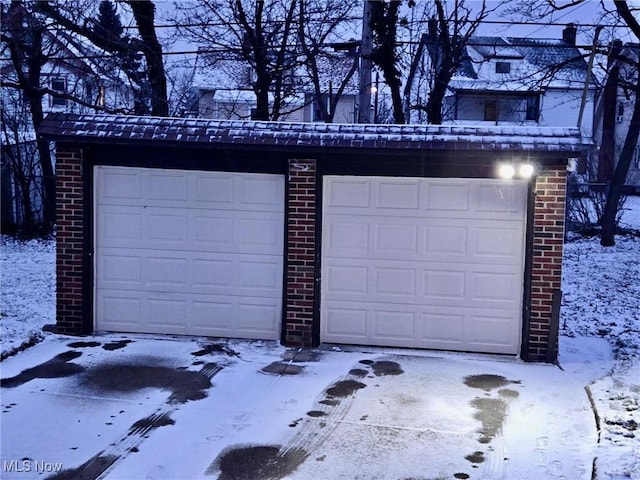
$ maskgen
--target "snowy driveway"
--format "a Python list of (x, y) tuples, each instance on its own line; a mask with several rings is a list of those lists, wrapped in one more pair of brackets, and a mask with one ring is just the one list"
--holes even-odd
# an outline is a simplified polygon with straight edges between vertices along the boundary
[(590, 479), (597, 437), (593, 413), (583, 386), (556, 366), (525, 364), (510, 358), (464, 354), (374, 349), (296, 351), (266, 342), (174, 340), (122, 335), (75, 338), (55, 336), (2, 363), (1, 442), (2, 478), (117, 479), (193, 479), (197, 478), (242, 479), (308, 479), (313, 478), (378, 479)]

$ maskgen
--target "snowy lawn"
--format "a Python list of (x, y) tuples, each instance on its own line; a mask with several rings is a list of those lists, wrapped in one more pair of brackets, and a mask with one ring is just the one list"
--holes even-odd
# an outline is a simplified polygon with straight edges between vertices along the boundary
[[(640, 435), (637, 429), (640, 413), (640, 238), (618, 237), (616, 247), (606, 249), (599, 246), (598, 239), (578, 240), (565, 245), (562, 311), (561, 315), (560, 364), (567, 374), (586, 388), (596, 409), (600, 430), (596, 456), (594, 478), (601, 480), (640, 479)], [(0, 320), (3, 358), (49, 336), (51, 341), (48, 350), (64, 348), (61, 337), (42, 333), (42, 325), (55, 323), (55, 245), (53, 241), (18, 242), (3, 235), (0, 262), (1, 287)], [(516, 406), (528, 406), (512, 401), (511, 418), (505, 425), (505, 435), (514, 434), (513, 428), (519, 427)], [(3, 363), (3, 379), (11, 373), (6, 370), (9, 365), (18, 366), (31, 355), (28, 350)], [(527, 467), (523, 464), (515, 470), (516, 461), (512, 460), (511, 467), (495, 478), (505, 478), (504, 473), (517, 474)], [(561, 478), (562, 473), (549, 470), (547, 478)], [(565, 404), (554, 399), (559, 413)], [(150, 478), (163, 478), (162, 472), (154, 472)], [(552, 435), (546, 441), (563, 443)], [(306, 411), (309, 402), (295, 407)], [(162, 435), (154, 435), (161, 442)], [(574, 478), (582, 478), (586, 471)], [(123, 424), (134, 418), (127, 417)], [(543, 478), (525, 476), (517, 478)], [(480, 366), (484, 360), (476, 360)], [(485, 465), (478, 473), (489, 467)]]
[(560, 345), (562, 364), (562, 355), (572, 343), (570, 337), (605, 338), (611, 347), (614, 362), (612, 372), (587, 387), (596, 405), (601, 431), (599, 454), (596, 463), (600, 479), (640, 479), (640, 379), (640, 237), (616, 237), (616, 246), (609, 248), (601, 247), (597, 238), (579, 240), (565, 244), (563, 266), (563, 298), (560, 323), (561, 340)]
[(6, 235), (1, 235), (0, 252), (0, 311), (1, 359), (43, 339), (45, 334), (41, 331), (44, 324), (55, 324), (55, 294), (56, 290), (55, 257), (55, 240), (34, 240), (23, 242)]

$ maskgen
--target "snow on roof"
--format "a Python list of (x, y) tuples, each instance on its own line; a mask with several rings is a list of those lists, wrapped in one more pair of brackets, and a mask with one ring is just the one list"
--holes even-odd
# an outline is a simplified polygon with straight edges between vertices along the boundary
[(489, 92), (494, 92), (507, 93), (511, 92), (516, 93), (534, 93), (539, 92), (539, 89), (533, 89), (528, 85), (515, 81), (509, 81), (499, 82), (482, 79), (474, 79), (461, 76), (456, 76), (451, 79), (449, 86), (453, 91), (472, 91), (480, 93)]
[(495, 37), (480, 36), (476, 37), (471, 37), (468, 42), (467, 45), (473, 46), (484, 58), (504, 58), (520, 59), (525, 58), (517, 49), (513, 47), (504, 39), (500, 37)]
[[(194, 68), (193, 86), (198, 89), (216, 91), (223, 89), (246, 89), (250, 87), (253, 80), (254, 72), (245, 59), (238, 54), (226, 52), (210, 52), (206, 48), (200, 47)], [(352, 68), (355, 59), (347, 53), (342, 52), (334, 53), (324, 53), (315, 57), (318, 66), (320, 87), (322, 91), (336, 90)], [(298, 66), (290, 72), (301, 84), (300, 89), (308, 93), (313, 93), (313, 85), (305, 68)], [(345, 94), (357, 94), (359, 79), (357, 69), (346, 84)]]
[[(521, 37), (471, 37), (467, 43), (466, 52), (468, 56), (459, 69), (456, 76), (471, 78), (482, 78), (481, 71), (483, 63), (492, 60), (513, 61), (518, 66), (509, 74), (504, 74), (498, 79), (487, 79), (495, 83), (507, 83), (541, 87), (574, 88), (582, 88), (586, 78), (587, 64), (582, 54), (578, 48), (562, 40), (554, 39), (540, 39)], [(592, 85), (596, 85), (597, 81), (592, 77)]]
[(214, 144), (272, 147), (335, 148), (364, 148), (394, 150), (470, 150), (497, 151), (518, 150), (544, 152), (584, 152), (591, 140), (583, 139), (579, 129), (570, 127), (431, 125), (395, 125), (300, 123), (148, 117), (117, 115), (81, 115), (62, 113), (53, 113), (48, 115), (38, 130), (39, 135), (57, 140), (73, 141), (77, 143), (122, 143), (145, 142), (160, 145), (169, 143)]

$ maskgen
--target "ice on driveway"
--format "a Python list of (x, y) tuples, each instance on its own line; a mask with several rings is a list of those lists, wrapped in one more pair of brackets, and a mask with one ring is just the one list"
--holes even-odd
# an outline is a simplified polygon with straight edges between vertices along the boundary
[[(589, 479), (597, 440), (594, 417), (582, 384), (557, 366), (526, 364), (508, 357), (399, 350), (336, 351), (322, 350), (306, 357), (269, 342), (219, 342), (194, 339), (175, 341), (131, 335), (125, 343), (121, 337), (97, 336), (82, 340), (54, 337), (3, 363), (3, 379), (14, 377), (65, 352), (78, 352), (63, 357), (71, 374), (57, 378), (35, 378), (20, 385), (2, 388), (2, 462), (24, 459), (61, 463), (68, 475), (99, 461), (105, 462), (103, 478), (267, 478), (394, 478)], [(269, 375), (262, 370), (275, 362), (300, 366), (298, 375)], [(193, 389), (183, 380), (209, 371), (210, 384)], [(95, 372), (111, 372), (117, 379), (95, 384)], [(148, 369), (162, 369), (161, 384), (154, 376), (138, 378)], [(22, 473), (5, 471), (2, 478), (24, 478)], [(187, 397), (175, 394), (188, 389)]]

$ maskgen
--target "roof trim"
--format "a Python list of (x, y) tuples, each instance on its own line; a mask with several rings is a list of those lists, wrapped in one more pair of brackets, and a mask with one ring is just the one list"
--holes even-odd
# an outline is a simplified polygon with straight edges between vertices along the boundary
[(394, 125), (299, 123), (221, 120), (113, 115), (85, 115), (54, 113), (47, 116), (38, 130), (40, 137), (77, 144), (135, 144), (199, 146), (212, 148), (295, 149), (299, 151), (311, 151), (320, 149), (326, 154), (333, 149), (370, 149), (390, 151), (424, 150), (490, 151), (524, 151), (556, 154), (562, 152), (575, 156), (585, 153), (591, 141), (582, 137), (579, 128), (567, 127), (433, 125)]

